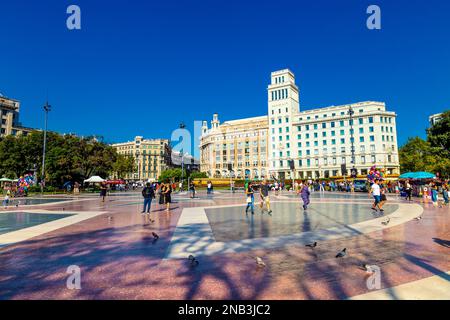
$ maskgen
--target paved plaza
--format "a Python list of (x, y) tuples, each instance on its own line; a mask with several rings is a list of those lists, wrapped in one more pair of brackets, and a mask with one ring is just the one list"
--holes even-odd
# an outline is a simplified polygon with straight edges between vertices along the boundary
[[(0, 212), (0, 299), (450, 299), (450, 208), (420, 203), (419, 199), (409, 202), (390, 194), (383, 215), (370, 210), (371, 199), (364, 193), (312, 193), (310, 209), (303, 211), (299, 197), (286, 191), (278, 196), (271, 195), (273, 213), (262, 212), (256, 205), (255, 215), (245, 213), (245, 196), (241, 191), (233, 194), (225, 190), (209, 195), (201, 191), (196, 199), (190, 199), (188, 194), (174, 194), (172, 208), (168, 213), (154, 201), (150, 221), (143, 218), (141, 193), (112, 193), (103, 204), (95, 195), (67, 196), (52, 196), (23, 200)], [(68, 276), (67, 268), (73, 264), (81, 268), (81, 290), (69, 290), (66, 285)], [(371, 275), (360, 267), (365, 264), (379, 266), (381, 280), (379, 288), (369, 289), (366, 282)], [(261, 257), (267, 266), (258, 268), (254, 257)], [(334, 258), (343, 248), (347, 248), (347, 255), (341, 259)], [(192, 254), (200, 263), (193, 267), (187, 258)], [(304, 245), (318, 242), (314, 249)], [(160, 235), (156, 240), (151, 232)]]

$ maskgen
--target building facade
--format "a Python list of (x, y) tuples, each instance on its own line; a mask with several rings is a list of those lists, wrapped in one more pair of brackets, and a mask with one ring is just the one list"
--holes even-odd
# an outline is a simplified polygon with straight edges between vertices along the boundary
[(122, 178), (129, 180), (142, 181), (157, 181), (162, 171), (167, 169), (167, 162), (166, 151), (170, 141), (163, 139), (145, 139), (141, 136), (138, 136), (132, 141), (114, 144), (112, 145), (119, 154), (126, 156), (133, 156), (136, 162), (135, 171)]
[(267, 135), (268, 131), (268, 127), (267, 116), (257, 117), (231, 121), (227, 121), (220, 125), (218, 114), (214, 114), (210, 129), (207, 122), (203, 120), (202, 132), (200, 144), (200, 171), (205, 172), (211, 177), (230, 177), (230, 175), (237, 178), (252, 177), (256, 179), (267, 176), (267, 171), (268, 161), (267, 157), (268, 139)]
[[(201, 170), (213, 176), (225, 176), (239, 168), (239, 162), (232, 167), (226, 165), (230, 159), (229, 150), (236, 149), (235, 156), (239, 150), (234, 139), (226, 139), (228, 132), (233, 132), (234, 128), (229, 129), (231, 124), (239, 124), (241, 129), (239, 135), (247, 138), (240, 142), (251, 147), (250, 137), (256, 133), (264, 143), (265, 148), (258, 149), (258, 159), (265, 159), (257, 162), (258, 166), (252, 166), (253, 154), (248, 154), (250, 162), (243, 161), (243, 177), (255, 179), (262, 178), (316, 178), (341, 177), (349, 174), (351, 169), (355, 169), (358, 175), (366, 175), (371, 167), (375, 164), (389, 175), (399, 174), (399, 163), (397, 143), (396, 114), (386, 110), (385, 103), (370, 101), (346, 105), (334, 106), (304, 111), (300, 111), (300, 91), (295, 82), (295, 76), (290, 70), (286, 69), (271, 73), (271, 81), (268, 87), (268, 116), (231, 121), (221, 124), (215, 114), (210, 128), (203, 122), (200, 147), (201, 157)], [(254, 126), (258, 122), (258, 129)]]
[(30, 132), (34, 129), (24, 127), (20, 124), (19, 119), (20, 104), (19, 101), (5, 97), (0, 94), (0, 111), (1, 117), (0, 136), (28, 134)]
[(429, 118), (430, 127), (434, 125), (442, 119), (442, 113), (438, 113), (438, 114), (431, 115)]

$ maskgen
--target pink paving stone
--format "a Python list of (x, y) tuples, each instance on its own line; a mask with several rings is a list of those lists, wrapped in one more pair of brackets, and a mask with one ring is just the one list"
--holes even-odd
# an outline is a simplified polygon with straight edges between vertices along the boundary
[[(187, 259), (163, 260), (183, 208), (201, 206), (236, 204), (244, 205), (243, 197), (236, 195), (228, 199), (226, 194), (210, 203), (195, 201), (183, 201), (173, 205), (174, 209), (169, 213), (158, 211), (152, 214), (155, 223), (144, 226), (140, 214), (141, 205), (117, 206), (127, 201), (107, 201), (103, 203), (96, 199), (66, 204), (51, 204), (44, 206), (29, 206), (33, 209), (76, 211), (106, 211), (107, 213), (8, 247), (0, 249), (0, 299), (343, 299), (370, 291), (366, 287), (367, 274), (358, 268), (359, 264), (366, 263), (379, 265), (382, 270), (382, 287), (386, 288), (421, 279), (450, 270), (449, 248), (434, 242), (433, 238), (450, 241), (449, 223), (450, 217), (449, 207), (437, 208), (426, 204), (424, 218), (421, 222), (413, 221), (381, 231), (349, 238), (321, 242), (314, 251), (297, 244), (273, 249), (261, 249), (245, 252), (199, 257), (201, 263), (196, 269), (189, 266)], [(80, 265), (82, 272), (82, 291), (70, 291), (64, 286), (67, 278), (66, 269), (71, 263)], [(344, 247), (348, 247), (349, 256), (337, 261), (333, 256)], [(256, 267), (254, 256), (262, 256), (268, 267), (261, 269)], [(161, 238), (153, 245), (152, 231), (157, 232)], [(110, 222), (106, 216), (114, 216)], [(128, 203), (139, 201), (133, 198)], [(334, 202), (340, 201), (325, 199)]]

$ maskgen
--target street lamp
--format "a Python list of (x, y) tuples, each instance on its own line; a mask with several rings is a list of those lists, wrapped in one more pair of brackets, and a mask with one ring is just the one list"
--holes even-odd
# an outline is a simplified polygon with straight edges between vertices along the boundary
[(352, 169), (355, 169), (355, 153), (354, 140), (353, 123), (353, 119), (354, 111), (350, 105), (348, 112), (350, 119), (350, 125), (351, 143), (351, 157)]
[(46, 146), (47, 127), (48, 119), (48, 112), (52, 111), (51, 110), (51, 105), (48, 104), (48, 101), (47, 101), (43, 108), (44, 108), (45, 116), (44, 136), (43, 149), (42, 167), (41, 180), (41, 193), (43, 193), (43, 189), (45, 184), (45, 166)]

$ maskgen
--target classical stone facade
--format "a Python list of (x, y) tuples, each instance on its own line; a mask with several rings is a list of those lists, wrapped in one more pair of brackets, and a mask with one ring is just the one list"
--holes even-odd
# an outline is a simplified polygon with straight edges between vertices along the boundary
[(156, 181), (162, 173), (167, 167), (166, 151), (169, 141), (164, 139), (145, 139), (141, 136), (137, 136), (133, 141), (118, 143), (112, 145), (117, 151), (119, 154), (124, 155), (133, 156), (136, 162), (135, 172), (132, 173), (123, 178), (130, 180), (141, 181)]
[(20, 102), (16, 100), (9, 98), (0, 95), (0, 116), (1, 114), (0, 136), (28, 134), (30, 132), (34, 130), (34, 129), (24, 127), (20, 124), (19, 120)]
[(397, 143), (396, 118), (395, 112), (387, 111), (385, 103), (372, 101), (300, 111), (300, 92), (295, 82), (295, 76), (290, 70), (286, 69), (271, 73), (271, 81), (268, 87), (268, 116), (229, 121), (221, 124), (216, 113), (209, 129), (205, 121), (203, 125), (200, 147), (201, 159), (201, 170), (208, 173), (211, 177), (216, 176), (227, 177), (231, 173), (237, 176), (255, 179), (267, 177), (284, 178), (313, 178), (340, 177), (354, 169), (360, 175), (366, 175), (371, 166), (376, 165), (388, 174), (394, 175), (399, 173), (399, 163)]

